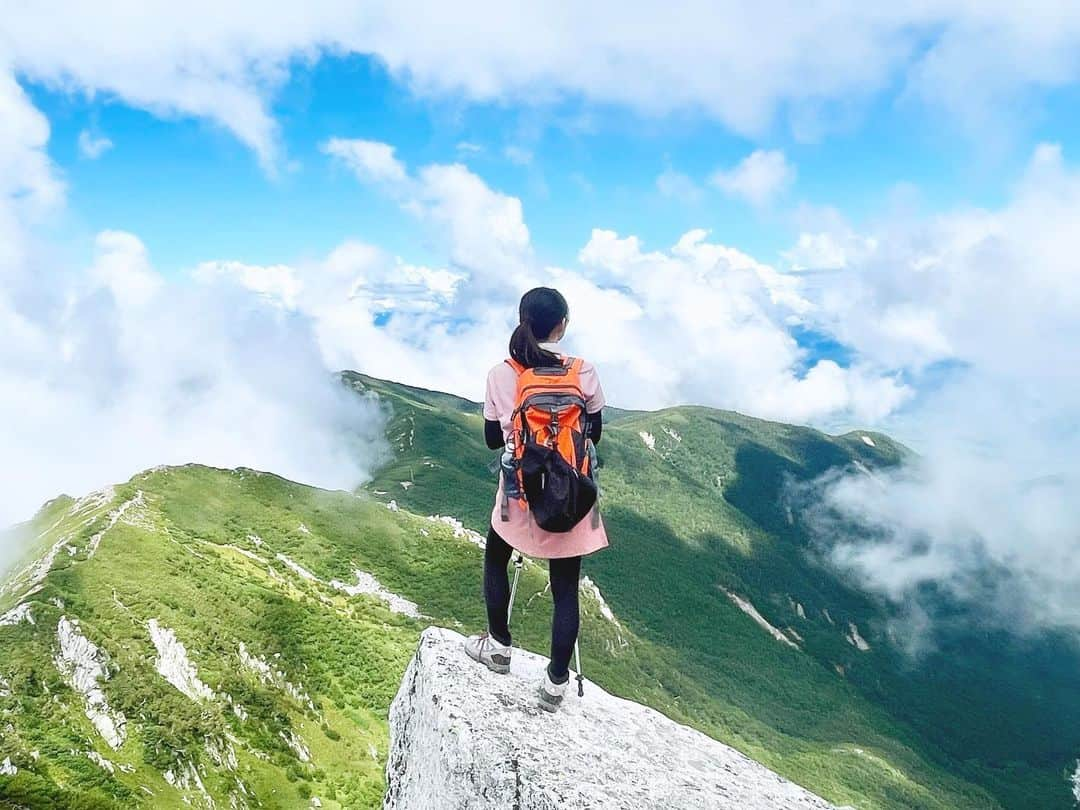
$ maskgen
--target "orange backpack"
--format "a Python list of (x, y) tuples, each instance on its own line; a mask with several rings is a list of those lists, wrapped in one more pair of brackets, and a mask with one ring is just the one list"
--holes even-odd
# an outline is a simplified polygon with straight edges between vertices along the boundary
[(512, 430), (503, 464), (504, 482), (503, 520), (508, 520), (508, 501), (515, 498), (523, 508), (527, 505), (540, 528), (553, 532), (568, 532), (595, 507), (598, 492), (594, 477), (591, 447), (587, 435), (586, 404), (580, 378), (583, 361), (579, 358), (564, 357), (558, 366), (528, 368), (510, 358), (506, 361), (518, 374), (515, 407), (511, 420)]

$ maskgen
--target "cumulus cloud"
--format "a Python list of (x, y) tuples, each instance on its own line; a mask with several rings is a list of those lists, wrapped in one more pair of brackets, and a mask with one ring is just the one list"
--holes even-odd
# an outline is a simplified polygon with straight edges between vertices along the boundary
[[(259, 292), (310, 323), (325, 365), (332, 368), (351, 368), (382, 377), (462, 394), (475, 399), (481, 395), (485, 371), (503, 352), (513, 313), (511, 306), (493, 306), (473, 313), (473, 304), (480, 293), (465, 274), (451, 270), (410, 265), (372, 245), (348, 240), (321, 260), (287, 268), (289, 284), (267, 285), (262, 273), (266, 268), (230, 262), (204, 262), (198, 274), (230, 279), (236, 284)], [(449, 351), (453, 353), (454, 363), (434, 360)], [(281, 292), (288, 288), (288, 299)]]
[[(677, 402), (709, 404), (792, 421), (877, 420), (892, 412), (912, 394), (898, 379), (866, 366), (842, 367), (826, 359), (804, 368), (810, 358), (790, 334), (788, 321), (810, 306), (787, 277), (730, 248), (707, 241), (704, 232), (692, 232), (669, 251), (645, 252), (635, 238), (597, 230), (581, 252), (580, 267), (551, 267), (534, 270), (539, 281), (557, 286), (569, 299), (574, 319), (566, 350), (582, 350), (601, 367), (610, 399), (626, 407), (661, 407)], [(323, 354), (335, 365), (478, 398), (485, 370), (504, 355), (522, 287), (501, 291), (473, 274), (410, 267), (369, 245), (345, 244), (320, 263), (290, 269), (289, 294), (269, 292), (311, 319)], [(207, 263), (200, 271), (231, 275), (239, 284), (270, 292), (260, 268), (228, 263)], [(450, 349), (456, 359), (454, 364), (432, 363), (432, 355)], [(385, 322), (376, 323), (378, 313), (386, 313)]]
[(348, 489), (362, 482), (381, 449), (381, 418), (377, 408), (341, 388), (330, 376), (308, 318), (262, 301), (241, 286), (204, 275), (193, 283), (167, 282), (149, 266), (144, 245), (130, 233), (106, 232), (97, 237), (97, 257), (87, 272), (74, 277), (61, 312), (21, 311), (30, 332), (0, 360), (0, 419), (20, 429), (5, 432), (0, 448), (9, 470), (18, 470), (5, 486), (0, 505), (0, 524), (23, 517), (58, 491), (77, 493), (123, 479), (148, 466), (196, 461), (219, 466), (252, 466), (318, 485)]
[[(206, 262), (196, 275), (225, 277), (309, 319), (326, 363), (478, 398), (486, 370), (504, 354), (521, 292), (539, 283), (556, 285), (568, 296), (574, 315), (566, 350), (583, 351), (602, 368), (610, 399), (628, 407), (659, 407), (678, 402), (710, 404), (800, 422), (873, 421), (898, 408), (912, 392), (890, 372), (860, 361), (845, 368), (829, 360), (815, 360), (791, 334), (792, 324), (806, 322), (816, 305), (804, 296), (802, 279), (759, 262), (734, 248), (710, 241), (705, 230), (690, 231), (668, 250), (649, 251), (634, 237), (595, 229), (572, 267), (543, 267), (535, 260), (520, 201), (491, 188), (483, 179), (459, 164), (433, 164), (413, 169), (402, 164), (395, 183), (382, 182), (365, 169), (357, 177), (386, 191), (425, 226), (432, 246), (449, 258), (446, 268), (417, 267), (364, 242), (345, 242), (322, 260), (297, 266), (259, 267), (233, 262)], [(455, 363), (431, 362), (450, 351)]]
[(730, 196), (741, 198), (757, 207), (765, 206), (789, 187), (795, 181), (796, 169), (787, 160), (782, 151), (776, 150), (756, 150), (730, 169), (718, 169), (708, 178), (711, 184)]
[(859, 364), (846, 368), (821, 359), (804, 368), (810, 359), (791, 334), (790, 324), (803, 320), (814, 305), (801, 295), (798, 281), (731, 247), (709, 242), (705, 230), (690, 231), (668, 251), (644, 251), (638, 239), (596, 229), (580, 255), (583, 279), (566, 269), (558, 274), (559, 283), (590, 304), (586, 317), (574, 320), (574, 333), (607, 371), (613, 400), (639, 407), (660, 407), (676, 402), (710, 404), (788, 421), (873, 420), (893, 410), (911, 394), (904, 384), (877, 369)]
[[(23, 89), (10, 73), (0, 72), (0, 116), (4, 121), (4, 132), (0, 142), (0, 198), (8, 228), (13, 228), (15, 218), (27, 217), (33, 219), (57, 206), (64, 199), (64, 184), (58, 179), (44, 148), (50, 136), (50, 126), (45, 116), (33, 106)], [(11, 232), (4, 234), (14, 240), (17, 234)]]
[[(860, 362), (844, 368), (832, 361), (814, 361), (791, 334), (791, 325), (805, 321), (815, 305), (802, 294), (802, 279), (759, 262), (733, 248), (709, 241), (706, 231), (690, 231), (667, 251), (647, 251), (636, 238), (596, 229), (573, 267), (543, 267), (536, 264), (519, 200), (492, 189), (482, 178), (458, 164), (432, 164), (413, 170), (403, 165), (395, 183), (382, 182), (365, 169), (357, 177), (383, 189), (420, 220), (451, 262), (447, 269), (416, 268), (363, 243), (345, 244), (320, 263), (289, 269), (287, 284), (273, 282), (275, 271), (220, 263), (211, 267), (262, 293), (279, 286), (278, 300), (311, 318), (324, 355), (343, 365), (476, 398), (486, 367), (505, 354), (507, 337), (515, 322), (517, 300), (523, 290), (540, 283), (557, 285), (568, 297), (575, 315), (567, 349), (583, 348), (603, 369), (610, 398), (628, 407), (658, 407), (681, 401), (711, 404), (794, 421), (875, 420), (897, 408), (912, 392), (892, 374)], [(453, 364), (431, 364), (430, 352), (450, 350), (458, 360)]]
[(269, 301), (290, 310), (296, 310), (302, 286), (293, 268), (287, 265), (256, 266), (233, 260), (201, 262), (194, 270), (195, 280), (212, 285), (222, 279), (228, 280), (264, 297)]
[(830, 270), (843, 270), (856, 261), (872, 252), (877, 247), (874, 237), (857, 234), (841, 220), (834, 228), (818, 231), (804, 231), (799, 234), (796, 244), (781, 254), (786, 261), (795, 272)]
[(63, 190), (45, 154), (50, 128), (16, 85), (0, 83), (6, 126), (0, 133), (0, 330), (0, 421), (12, 428), (0, 433), (0, 453), (8, 473), (0, 498), (0, 526), (26, 518), (44, 501), (63, 491), (79, 494), (126, 478), (152, 465), (193, 462), (262, 468), (317, 485), (347, 488), (359, 484), (383, 450), (381, 410), (338, 385), (325, 363), (309, 317), (278, 304), (272, 297), (290, 292), (280, 272), (259, 276), (269, 294), (255, 293), (226, 274), (200, 273), (170, 281), (156, 271), (145, 245), (132, 233), (106, 230), (95, 237), (93, 261), (81, 268), (58, 258), (37, 236), (36, 225), (49, 223), (63, 212)]
[(893, 228), (884, 225), (865, 252), (842, 272), (824, 278), (820, 306), (813, 312), (826, 328), (880, 366), (903, 369), (909, 380), (932, 374), (920, 397), (884, 424), (910, 439), (922, 457), (904, 468), (870, 477), (862, 473), (821, 482), (811, 517), (831, 561), (859, 581), (923, 616), (920, 595), (929, 587), (981, 608), (984, 620), (1028, 632), (1047, 627), (1080, 628), (1079, 508), (1074, 494), (1080, 486), (1080, 438), (1075, 419), (1080, 410), (1080, 382), (1072, 358), (1080, 341), (1080, 274), (1076, 260), (1080, 242), (1074, 225), (1080, 215), (1080, 172), (1067, 166), (1057, 145), (1041, 145), (1007, 205), (996, 211), (966, 211)]
[(407, 203), (420, 217), (433, 225), (444, 236), (452, 263), (494, 286), (515, 289), (532, 280), (532, 251), (529, 230), (525, 223), (520, 199), (494, 190), (478, 176), (460, 164), (447, 165), (433, 164), (419, 170), (417, 195)]
[(100, 157), (107, 151), (112, 148), (114, 144), (108, 137), (102, 136), (94, 136), (87, 128), (80, 131), (77, 141), (78, 148), (80, 153), (83, 157), (91, 160), (95, 160)]
[(402, 207), (432, 229), (447, 252), (452, 264), (465, 271), (471, 280), (484, 282), (504, 296), (533, 280), (530, 236), (519, 199), (496, 191), (463, 164), (433, 164), (422, 167), (412, 175), (394, 156), (394, 147), (384, 143), (334, 138), (324, 143), (323, 150), (351, 168), (361, 182), (372, 183), (398, 200)]

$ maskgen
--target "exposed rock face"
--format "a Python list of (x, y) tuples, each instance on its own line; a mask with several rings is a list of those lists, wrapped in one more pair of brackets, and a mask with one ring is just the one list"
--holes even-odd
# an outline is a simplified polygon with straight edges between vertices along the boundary
[(610, 695), (588, 682), (583, 699), (569, 689), (563, 708), (552, 716), (537, 708), (535, 691), (547, 659), (515, 648), (510, 675), (498, 675), (469, 660), (460, 646), (464, 637), (447, 629), (425, 629), (390, 711), (391, 739), (384, 810), (438, 810), (442, 808), (513, 808), (517, 810), (548, 810), (658, 808), (679, 810), (831, 808), (828, 803), (732, 749), (649, 708)]
[(122, 712), (111, 710), (100, 684), (109, 678), (107, 654), (83, 635), (78, 621), (64, 616), (58, 622), (57, 633), (59, 644), (59, 651), (55, 659), (56, 666), (67, 678), (72, 688), (84, 696), (86, 716), (109, 745), (115, 749), (124, 743), (126, 719)]
[(336, 579), (330, 581), (330, 586), (351, 596), (359, 594), (365, 594), (373, 596), (385, 603), (391, 611), (414, 618), (421, 618), (422, 614), (416, 604), (388, 590), (370, 573), (360, 570), (353, 571), (358, 581), (355, 585), (349, 585)]
[(35, 624), (29, 603), (22, 603), (4, 614), (0, 616), (0, 626), (13, 626), (23, 622), (27, 622), (31, 624)]
[(157, 651), (156, 670), (173, 686), (192, 700), (212, 700), (214, 696), (213, 691), (198, 678), (197, 671), (189, 659), (184, 644), (178, 640), (171, 629), (161, 626), (156, 619), (150, 619), (147, 626), (153, 643)]

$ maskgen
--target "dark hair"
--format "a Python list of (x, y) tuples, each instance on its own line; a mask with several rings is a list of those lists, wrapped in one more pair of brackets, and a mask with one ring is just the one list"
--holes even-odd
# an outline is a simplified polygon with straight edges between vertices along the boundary
[(509, 351), (512, 358), (522, 365), (530, 368), (560, 364), (559, 356), (539, 346), (540, 340), (545, 340), (568, 314), (568, 306), (564, 297), (556, 289), (545, 287), (537, 287), (526, 292), (521, 299), (519, 306), (519, 324), (511, 335), (509, 346)]

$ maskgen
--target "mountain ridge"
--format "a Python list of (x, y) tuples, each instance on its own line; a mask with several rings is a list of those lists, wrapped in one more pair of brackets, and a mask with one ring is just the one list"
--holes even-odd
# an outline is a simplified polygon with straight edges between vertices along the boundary
[[(145, 801), (142, 786), (155, 791), (157, 805), (240, 800), (272, 806), (307, 806), (306, 792), (327, 806), (376, 806), (383, 796), (389, 703), (425, 623), (391, 609), (386, 593), (402, 598), (439, 623), (468, 630), (483, 627), (478, 546), (487, 523), (494, 484), (474, 402), (379, 382), (361, 387), (364, 396), (376, 391), (388, 415), (387, 436), (394, 453), (358, 493), (320, 490), (248, 469), (216, 470), (197, 465), (147, 470), (103, 495), (52, 499), (20, 532), (41, 535), (21, 567), (28, 575), (56, 548), (28, 608), (35, 620), (0, 627), (1, 759), (18, 772), (0, 778), (0, 797), (32, 806), (110, 806)], [(896, 672), (879, 603), (806, 562), (806, 542), (775, 499), (786, 474), (809, 478), (844, 462), (889, 463), (887, 436), (873, 448), (854, 435), (837, 437), (715, 412), (678, 410), (611, 420), (602, 445), (605, 514), (614, 547), (585, 561), (582, 646), (584, 669), (610, 692), (642, 703), (718, 738), (838, 804), (868, 807), (1069, 806), (1069, 754), (1048, 751), (1047, 766), (965, 763), (904, 717), (910, 709), (881, 700), (880, 693), (919, 684)], [(109, 657), (100, 687), (111, 709), (125, 714), (127, 737), (117, 751), (110, 749), (85, 716), (86, 702), (54, 664), (58, 623), (66, 615)], [(514, 635), (532, 649), (546, 649), (550, 611), (543, 567), (529, 564), (524, 575)], [(193, 684), (182, 665), (169, 678), (159, 672), (152, 620), (168, 660), (180, 660), (169, 631), (214, 699), (193, 699), (172, 682)], [(0, 616), (19, 606), (19, 595), (4, 585)], [(996, 721), (1011, 723), (1024, 707), (1003, 704)], [(916, 696), (929, 711), (950, 704)], [(980, 727), (960, 717), (958, 731), (975, 732)], [(112, 518), (141, 492), (143, 502)]]

